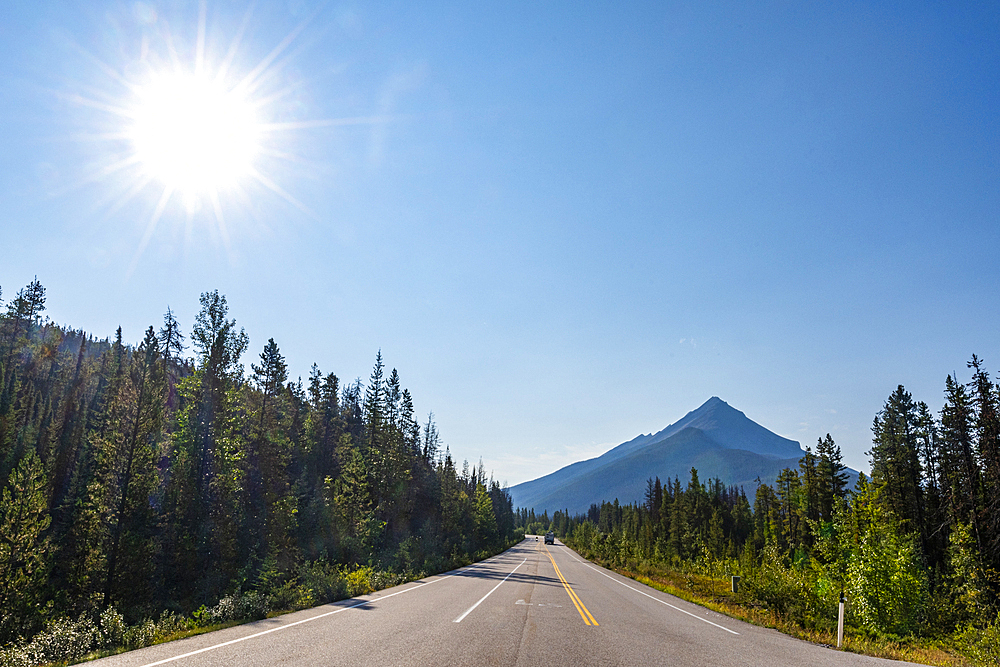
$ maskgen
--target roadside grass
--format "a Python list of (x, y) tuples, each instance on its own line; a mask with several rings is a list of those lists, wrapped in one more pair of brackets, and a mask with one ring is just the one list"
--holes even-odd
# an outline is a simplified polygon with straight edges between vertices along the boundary
[[(185, 630), (179, 630), (167, 635), (158, 636), (148, 645), (152, 646), (176, 640), (208, 633), (237, 626), (248, 622), (240, 620), (233, 620), (228, 622), (196, 627)], [(67, 661), (50, 663), (45, 667), (61, 667), (86, 662), (127, 652), (133, 649), (120, 646), (112, 648), (93, 651), (84, 656), (78, 661)]]
[[(731, 590), (729, 581), (698, 574), (669, 570), (645, 564), (629, 568), (618, 567), (598, 560), (599, 564), (646, 585), (725, 615), (763, 627), (768, 627), (791, 636), (836, 650), (836, 636), (835, 621), (832, 629), (808, 629), (761, 605), (745, 604), (737, 600)], [(975, 664), (949, 647), (943, 642), (925, 638), (900, 638), (890, 639), (845, 631), (844, 646), (840, 650), (877, 657), (945, 667), (971, 667)]]

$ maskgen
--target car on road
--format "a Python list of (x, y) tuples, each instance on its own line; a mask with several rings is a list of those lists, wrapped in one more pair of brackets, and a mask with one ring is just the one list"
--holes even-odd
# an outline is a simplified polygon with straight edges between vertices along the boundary
[(544, 543), (547, 544), (553, 544), (554, 546), (555, 537), (554, 539), (554, 534), (552, 531), (548, 531), (550, 532), (547, 532), (544, 538)]

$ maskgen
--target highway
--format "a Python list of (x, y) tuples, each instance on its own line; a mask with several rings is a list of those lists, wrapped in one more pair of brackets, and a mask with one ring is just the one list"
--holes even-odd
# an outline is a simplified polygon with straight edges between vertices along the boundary
[(681, 600), (594, 565), (560, 543), (547, 546), (531, 537), (506, 552), (477, 564), (364, 596), (105, 658), (91, 663), (106, 667), (126, 667), (235, 665), (369, 665), (381, 667), (403, 665), (674, 665), (819, 666), (909, 664), (846, 653), (801, 641), (771, 630), (746, 624)]

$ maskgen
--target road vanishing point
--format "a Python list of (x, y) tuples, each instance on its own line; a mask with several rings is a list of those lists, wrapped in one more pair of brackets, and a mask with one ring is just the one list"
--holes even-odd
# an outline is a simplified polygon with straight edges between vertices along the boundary
[(229, 665), (263, 666), (278, 665), (423, 666), (427, 665), (568, 666), (584, 665), (783, 666), (903, 665), (912, 664), (842, 652), (789, 637), (774, 630), (754, 626), (673, 597), (593, 564), (560, 543), (547, 547), (540, 538), (531, 537), (499, 555), (476, 564), (367, 595), (109, 657), (90, 663), (102, 667), (187, 667)]

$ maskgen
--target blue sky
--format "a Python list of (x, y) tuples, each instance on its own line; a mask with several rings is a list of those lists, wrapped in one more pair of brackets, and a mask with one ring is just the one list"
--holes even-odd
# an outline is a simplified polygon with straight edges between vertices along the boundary
[(0, 7), (0, 247), (0, 283), (5, 301), (36, 275), (48, 289), (48, 315), (103, 337), (120, 325), (133, 342), (171, 306), (189, 331), (203, 290), (219, 289), (250, 336), (253, 358), (272, 336), (298, 376), (314, 363), (346, 380), (369, 375), (377, 349), (412, 391), (420, 413), (434, 412), (445, 442), (460, 459), (478, 460), (513, 485), (671, 423), (715, 394), (779, 434), (810, 444), (830, 432), (853, 467), (866, 469), (872, 418), (898, 383), (938, 411), (947, 373), (968, 379), (965, 363), (974, 352), (1000, 371), (998, 148), (1000, 10), (995, 3), (687, 3), (359, 4), (298, 0), (250, 5), (230, 0), (206, 1), (206, 62), (219, 63), (246, 22), (231, 70), (244, 76), (293, 36), (266, 68), (256, 95), (266, 120), (300, 125), (274, 134), (256, 168), (285, 195), (254, 182), (245, 185), (245, 197), (220, 196), (225, 235), (209, 203), (171, 200), (150, 228), (163, 187), (155, 182), (126, 198), (135, 178), (108, 168), (127, 146), (109, 137), (123, 119), (88, 102), (128, 102), (127, 80), (169, 63), (168, 33), (181, 66), (191, 68), (197, 50), (198, 2), (12, 2)]

